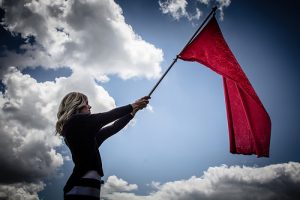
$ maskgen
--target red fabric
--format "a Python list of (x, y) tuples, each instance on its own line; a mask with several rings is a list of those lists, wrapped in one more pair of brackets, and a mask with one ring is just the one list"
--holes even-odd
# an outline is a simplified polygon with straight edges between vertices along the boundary
[(230, 153), (247, 154), (255, 154), (258, 156), (269, 156), (269, 152), (271, 128), (271, 121), (269, 116), (242, 69), (232, 53), (223, 37), (215, 17), (212, 17), (211, 19), (205, 27), (197, 36), (179, 55), (180, 59), (188, 61), (196, 61), (208, 67), (223, 76), (223, 80), (225, 97), (228, 122), (230, 146)]

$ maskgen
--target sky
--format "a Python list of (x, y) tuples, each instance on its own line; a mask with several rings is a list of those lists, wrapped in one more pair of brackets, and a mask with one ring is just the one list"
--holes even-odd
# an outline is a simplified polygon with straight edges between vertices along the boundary
[(216, 16), (224, 38), (247, 76), (271, 118), (272, 124), (270, 158), (258, 158), (254, 155), (238, 155), (230, 153), (226, 112), (223, 90), (222, 77), (201, 64), (179, 60), (154, 92), (148, 108), (139, 112), (127, 127), (106, 141), (100, 148), (103, 163), (105, 184), (101, 189), (101, 197), (106, 200), (124, 199), (143, 200), (246, 199), (300, 199), (300, 110), (297, 105), (300, 100), (299, 86), (300, 82), (300, 50), (299, 1), (263, 0), (240, 1), (232, 0), (131, 0), (92, 0), (18, 1), (0, 0), (1, 11), (0, 46), (0, 107), (0, 200), (30, 199), (34, 200), (63, 199), (62, 189), (73, 168), (71, 155), (62, 138), (55, 136), (55, 125), (58, 106), (64, 95), (72, 91), (82, 92), (88, 96), (93, 113), (106, 111), (118, 106), (126, 105), (148, 94), (157, 81), (205, 18), (215, 3), (219, 7)]

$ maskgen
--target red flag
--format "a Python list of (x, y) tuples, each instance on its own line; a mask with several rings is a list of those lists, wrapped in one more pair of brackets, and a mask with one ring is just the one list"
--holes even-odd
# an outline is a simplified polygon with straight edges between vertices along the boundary
[(271, 121), (269, 116), (242, 69), (238, 63), (224, 39), (215, 17), (212, 17), (211, 19), (205, 27), (187, 47), (180, 53), (179, 58), (188, 61), (196, 61), (208, 67), (223, 76), (223, 80), (225, 97), (228, 122), (230, 146), (230, 153), (247, 154), (255, 154), (258, 156), (269, 156), (269, 152), (271, 128)]

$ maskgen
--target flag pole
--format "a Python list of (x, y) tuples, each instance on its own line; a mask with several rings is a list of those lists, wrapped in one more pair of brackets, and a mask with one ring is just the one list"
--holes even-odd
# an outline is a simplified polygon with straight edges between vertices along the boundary
[(178, 55), (190, 44), (197, 35), (202, 28), (206, 23), (209, 18), (213, 15), (214, 15), (217, 9), (217, 6), (214, 6), (209, 14), (205, 19), (203, 22), (193, 35), (184, 47), (176, 57), (170, 65), (166, 71), (155, 85), (152, 89), (148, 95), (150, 98), (152, 94), (157, 87), (166, 75), (177, 61), (179, 57)]

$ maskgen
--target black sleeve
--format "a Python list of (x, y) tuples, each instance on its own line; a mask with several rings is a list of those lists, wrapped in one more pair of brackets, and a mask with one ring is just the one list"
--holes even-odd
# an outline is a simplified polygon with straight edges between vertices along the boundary
[(99, 147), (106, 139), (120, 131), (123, 127), (124, 128), (133, 117), (131, 114), (127, 114), (127, 115), (121, 118), (116, 121), (111, 125), (103, 128), (96, 134), (96, 140), (98, 147), (99, 149)]
[(111, 110), (107, 112), (100, 113), (87, 115), (85, 121), (88, 125), (88, 128), (93, 131), (97, 132), (100, 128), (124, 116), (125, 116), (133, 111), (133, 109), (131, 105), (129, 103), (129, 105), (116, 108)]

